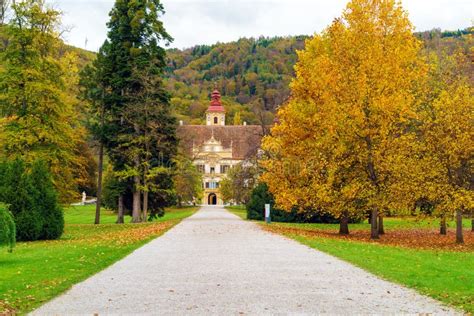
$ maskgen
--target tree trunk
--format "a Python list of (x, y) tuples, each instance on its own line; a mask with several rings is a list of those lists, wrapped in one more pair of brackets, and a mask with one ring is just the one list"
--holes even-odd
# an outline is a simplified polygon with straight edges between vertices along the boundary
[(371, 239), (379, 239), (379, 237), (377, 225), (378, 212), (376, 208), (375, 207), (372, 211), (371, 216)]
[[(133, 177), (134, 181), (133, 196), (132, 219), (132, 223), (136, 223), (141, 222), (141, 191), (140, 187), (141, 185), (140, 172), (139, 174), (140, 166), (140, 158), (138, 154), (139, 153), (135, 153), (134, 160), (133, 158), (135, 170), (138, 174)], [(139, 128), (137, 124), (135, 124), (135, 133), (138, 138), (140, 132)]]
[(344, 235), (348, 235), (349, 233), (349, 228), (348, 224), (349, 222), (349, 218), (347, 212), (344, 212), (341, 216), (340, 221), (340, 225), (339, 234)]
[(474, 232), (474, 211), (471, 211), (471, 232)]
[(456, 243), (461, 244), (465, 243), (464, 242), (463, 235), (463, 231), (462, 224), (463, 214), (462, 210), (458, 210), (456, 213)]
[(147, 222), (148, 210), (148, 202), (149, 192), (147, 191), (146, 190), (143, 194), (143, 221), (146, 222)]
[(378, 216), (378, 234), (383, 235), (381, 234), (385, 234), (384, 229), (383, 216), (382, 214)]
[(132, 223), (137, 223), (141, 221), (141, 193), (139, 187), (140, 189), (140, 176), (136, 175), (138, 176), (134, 176), (134, 181), (133, 200), (132, 219)]
[(442, 235), (446, 235), (447, 233), (446, 218), (444, 216), (441, 218), (440, 225), (440, 234)]
[(118, 215), (116, 223), (119, 224), (123, 224), (124, 222), (124, 209), (123, 196), (124, 195), (120, 194), (118, 200)]
[(97, 190), (96, 208), (95, 219), (95, 224), (100, 224), (100, 210), (101, 206), (102, 190), (102, 186), (103, 166), (103, 144), (101, 141), (99, 149), (98, 175)]

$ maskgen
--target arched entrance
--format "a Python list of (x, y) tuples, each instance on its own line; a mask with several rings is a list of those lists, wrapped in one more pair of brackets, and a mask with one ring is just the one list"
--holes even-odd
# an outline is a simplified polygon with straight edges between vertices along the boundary
[(210, 193), (208, 197), (208, 205), (216, 205), (217, 203), (217, 197), (215, 193)]

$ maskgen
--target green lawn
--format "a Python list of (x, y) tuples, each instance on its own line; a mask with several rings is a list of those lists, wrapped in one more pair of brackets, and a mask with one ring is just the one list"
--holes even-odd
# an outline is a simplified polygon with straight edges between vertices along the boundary
[(247, 220), (247, 214), (245, 206), (237, 205), (233, 206), (226, 206), (225, 208), (234, 214), (245, 220), (246, 218)]
[[(374, 243), (350, 241), (341, 239), (306, 236), (296, 233), (289, 232), (282, 229), (281, 233), (313, 248), (320, 250), (349, 262), (383, 278), (415, 289), (422, 293), (470, 313), (474, 313), (474, 252), (463, 252), (432, 250), (425, 250), (383, 245)], [(388, 220), (388, 227), (407, 227), (403, 224)], [(286, 224), (281, 226), (290, 226), (294, 227), (301, 226), (309, 226), (306, 224)], [(273, 225), (272, 231), (279, 232)], [(260, 224), (265, 228), (265, 224)]]
[(169, 209), (163, 218), (150, 223), (114, 225), (116, 215), (110, 212), (102, 211), (102, 225), (93, 225), (95, 206), (78, 206), (65, 209), (65, 218), (66, 224), (65, 231), (60, 240), (52, 241), (22, 242), (18, 243), (12, 254), (7, 253), (5, 248), (0, 249), (0, 314), (2, 314), (2, 305), (7, 304), (17, 310), (19, 314), (24, 314), (68, 289), (74, 284), (81, 281), (103, 269), (152, 239), (160, 235), (186, 217), (194, 213), (198, 208)]

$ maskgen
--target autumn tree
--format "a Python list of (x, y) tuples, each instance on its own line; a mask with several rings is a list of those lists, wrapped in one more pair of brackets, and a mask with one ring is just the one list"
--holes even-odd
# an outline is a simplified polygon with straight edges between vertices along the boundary
[(179, 154), (174, 160), (175, 165), (173, 178), (174, 188), (178, 206), (181, 207), (183, 202), (188, 202), (201, 201), (203, 192), (202, 181), (202, 175), (197, 169), (190, 159), (183, 154)]
[[(306, 48), (298, 54), (299, 60), (296, 66), (296, 77), (292, 83), (292, 100), (278, 112), (279, 124), (272, 131), (272, 135), (264, 140), (264, 148), (270, 152), (270, 159), (265, 165), (268, 171), (264, 178), (279, 205), (286, 205), (308, 203), (325, 207), (337, 216), (346, 211), (371, 211), (371, 238), (378, 238), (377, 219), (388, 208), (401, 209), (409, 199), (400, 199), (397, 191), (401, 173), (398, 169), (408, 152), (405, 144), (411, 121), (415, 117), (417, 82), (425, 71), (424, 63), (419, 58), (420, 43), (413, 37), (411, 24), (401, 6), (393, 0), (354, 0), (349, 3), (341, 18), (335, 20), (329, 28), (306, 43)], [(294, 172), (289, 172), (285, 166), (290, 166)]]
[(59, 51), (62, 44), (59, 38), (60, 13), (46, 6), (44, 0), (26, 0), (12, 3), (12, 16), (4, 30), (8, 40), (7, 45), (0, 55), (2, 66), (0, 70), (0, 156), (13, 160), (19, 157), (30, 165), (36, 160), (46, 161), (54, 178), (54, 184), (64, 202), (77, 196), (78, 174), (83, 174), (85, 164), (83, 158), (78, 153), (79, 144), (83, 140), (84, 132), (80, 126), (75, 107), (76, 101), (69, 91), (66, 84), (68, 61), (74, 60), (74, 55), (60, 56)]
[(222, 199), (226, 202), (233, 202), (237, 204), (245, 204), (249, 201), (251, 193), (257, 182), (258, 174), (258, 169), (256, 165), (252, 163), (244, 162), (234, 166), (227, 172), (226, 176), (219, 184), (219, 191), (222, 195)]
[(434, 203), (435, 209), (434, 214), (441, 218), (441, 233), (446, 233), (446, 218), (456, 217), (456, 243), (463, 243), (462, 216), (474, 208), (474, 201), (472, 192), (474, 188), (473, 176), (474, 160), (474, 145), (472, 141), (474, 134), (473, 116), (474, 110), (474, 98), (473, 89), (468, 76), (462, 71), (469, 57), (459, 52), (452, 55), (434, 59), (432, 63), (432, 69), (429, 79), (429, 91), (424, 104), (419, 108), (420, 118), (420, 125), (419, 129), (421, 136), (419, 146), (418, 155), (424, 158), (418, 163), (424, 166), (424, 194)]

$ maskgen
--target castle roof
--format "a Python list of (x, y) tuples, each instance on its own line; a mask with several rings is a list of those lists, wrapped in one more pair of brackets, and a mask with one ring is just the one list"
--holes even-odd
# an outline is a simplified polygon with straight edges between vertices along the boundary
[(225, 110), (221, 102), (221, 96), (218, 90), (216, 89), (212, 92), (211, 96), (211, 100), (210, 105), (207, 110), (207, 112), (225, 112)]
[(232, 148), (232, 159), (239, 160), (243, 160), (255, 155), (261, 144), (262, 134), (262, 127), (258, 125), (240, 125), (232, 126), (188, 125), (184, 125), (182, 126), (178, 126), (177, 133), (180, 140), (180, 145), (191, 157), (193, 154), (193, 148), (201, 147), (202, 145), (211, 140), (220, 143), (225, 148)]

